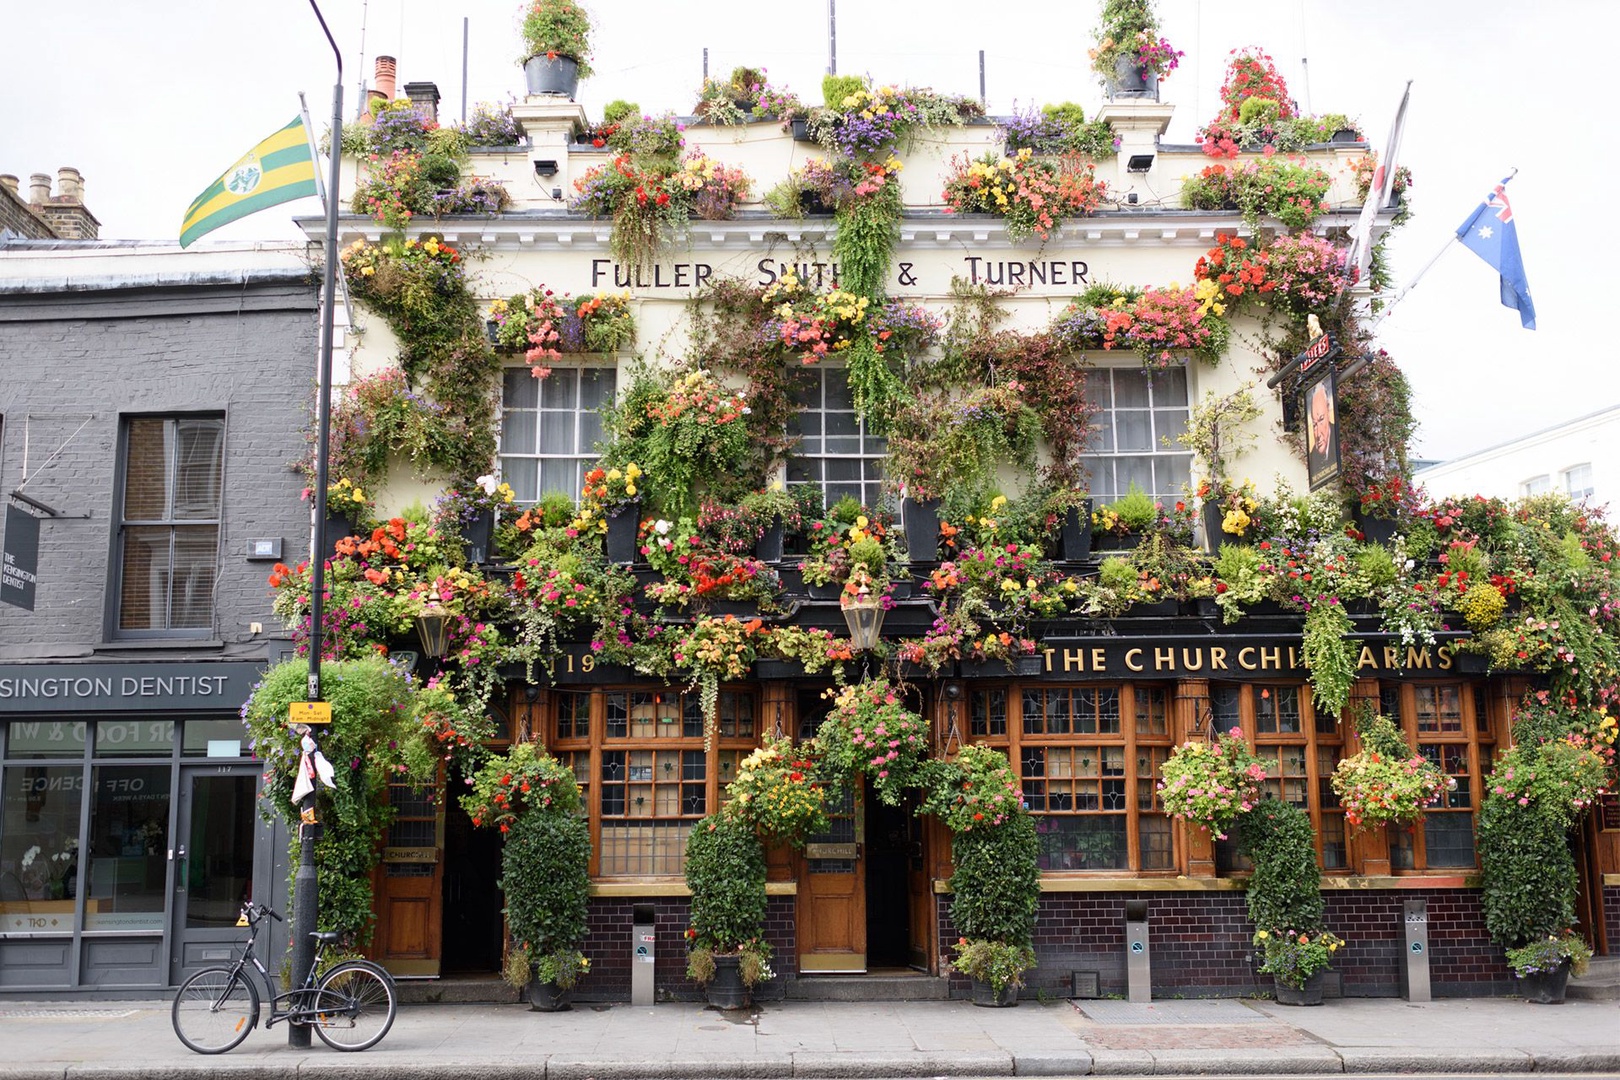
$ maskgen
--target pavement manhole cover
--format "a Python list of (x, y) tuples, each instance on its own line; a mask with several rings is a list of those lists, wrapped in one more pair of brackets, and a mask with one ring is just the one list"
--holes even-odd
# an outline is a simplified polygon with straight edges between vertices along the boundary
[(60, 1019), (74, 1020), (85, 1019), (119, 1019), (135, 1015), (136, 1009), (63, 1009), (59, 1010), (33, 1009), (0, 1009), (0, 1019), (41, 1019), (45, 1020)]
[(1108, 1000), (1091, 1000), (1074, 1003), (1083, 1016), (1102, 1024), (1119, 1025), (1221, 1025), (1268, 1022), (1268, 1017), (1235, 1001), (1210, 999), (1154, 1002), (1145, 1004)]

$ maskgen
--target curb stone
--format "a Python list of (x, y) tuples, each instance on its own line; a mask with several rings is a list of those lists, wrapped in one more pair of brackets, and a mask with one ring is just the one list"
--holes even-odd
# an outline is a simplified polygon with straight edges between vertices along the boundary
[(1490, 1073), (1531, 1071), (1535, 1065), (1534, 1059), (1527, 1052), (1510, 1049), (1494, 1049), (1459, 1052), (1454, 1050), (1434, 1048), (1340, 1048), (1338, 1052), (1343, 1060), (1345, 1073), (1452, 1073), (1467, 1072)]
[(550, 1057), (543, 1074), (545, 1080), (674, 1080), (772, 1080), (794, 1076), (794, 1063), (787, 1055), (772, 1058), (745, 1060), (732, 1058), (643, 1061)]
[(1090, 1052), (1092, 1059), (1091, 1075), (1112, 1075), (1135, 1076), (1151, 1075), (1154, 1070), (1153, 1054), (1145, 1050), (1111, 1050), (1092, 1048)]
[(1232, 1074), (1255, 1075), (1341, 1073), (1344, 1067), (1338, 1054), (1328, 1047), (1301, 1046), (1288, 1048), (1208, 1049), (1183, 1049), (1152, 1051), (1154, 1074), (1161, 1075), (1206, 1074)]
[(1092, 1073), (1093, 1061), (1092, 1054), (1082, 1049), (1075, 1050), (1018, 1052), (1013, 1055), (1013, 1074), (1017, 1076), (1083, 1076)]
[(1007, 1076), (1013, 1074), (1013, 1056), (1004, 1052), (981, 1052), (921, 1053), (861, 1051), (801, 1052), (793, 1054), (793, 1076), (808, 1078), (879, 1078), (961, 1076), (976, 1077)]

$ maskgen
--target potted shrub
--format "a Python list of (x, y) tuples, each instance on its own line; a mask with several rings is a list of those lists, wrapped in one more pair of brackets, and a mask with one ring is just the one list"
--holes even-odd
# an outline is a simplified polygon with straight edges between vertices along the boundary
[(1036, 964), (1032, 940), (1039, 897), (1038, 840), (1032, 816), (1022, 811), (1011, 814), (1002, 824), (955, 833), (952, 845), (953, 860), (951, 918), (959, 934), (953, 966), (974, 980), (974, 1004), (993, 1007), (1015, 1006), (1024, 972)]
[(1054, 492), (1046, 498), (1044, 509), (1049, 533), (1056, 529), (1059, 549), (1063, 561), (1074, 562), (1088, 558), (1092, 550), (1092, 525), (1093, 501), (1088, 493), (1075, 488), (1065, 488)]
[(1240, 821), (1239, 848), (1254, 864), (1246, 895), (1249, 919), (1256, 925), (1255, 941), (1261, 962), (1260, 972), (1273, 974), (1279, 1004), (1321, 1005), (1326, 969), (1344, 941), (1322, 928), (1324, 906), (1311, 821), (1305, 810), (1269, 796), (1255, 805)]
[(558, 95), (573, 100), (579, 80), (591, 76), (589, 39), (592, 28), (590, 16), (584, 8), (574, 0), (531, 0), (524, 9), (520, 30), (524, 43), (524, 55), (519, 61), (525, 72), (528, 93)]
[(686, 846), (685, 879), (691, 894), (691, 924), (686, 933), (689, 946), (687, 976), (704, 987), (710, 1006), (728, 1010), (747, 1007), (753, 987), (775, 976), (769, 964), (772, 949), (762, 936), (767, 903), (765, 891), (766, 866), (762, 845), (752, 825), (738, 815), (721, 812), (703, 819), (693, 828)]
[(497, 481), (493, 474), (479, 476), (466, 490), (451, 488), (437, 501), (434, 508), (434, 523), (442, 533), (458, 534), (462, 539), (468, 563), (482, 565), (491, 561), (494, 553), (492, 545), (496, 513), (513, 505), (514, 493), (508, 484)]
[(764, 562), (777, 563), (782, 559), (785, 534), (790, 531), (797, 531), (801, 524), (799, 513), (799, 501), (779, 483), (765, 490), (752, 492), (739, 501), (738, 508), (756, 532), (757, 538), (754, 547), (754, 556)]
[(635, 561), (639, 528), (643, 472), (640, 466), (631, 460), (623, 468), (598, 466), (585, 474), (581, 498), (578, 527), (600, 529), (606, 539), (607, 556), (610, 563), (621, 565)]
[(498, 883), (505, 896), (510, 947), (502, 975), (510, 985), (526, 991), (532, 1007), (544, 1012), (567, 1008), (569, 994), (591, 963), (579, 948), (587, 933), (590, 845), (588, 824), (580, 812), (580, 795), (573, 771), (533, 743), (518, 743), (506, 754), (489, 759), (472, 779), (472, 789), (461, 801), (475, 826), (498, 828), (502, 835), (502, 872)]
[(1137, 540), (1151, 530), (1158, 521), (1159, 509), (1155, 501), (1138, 486), (1132, 482), (1127, 494), (1112, 503), (1099, 507), (1093, 514), (1093, 527), (1097, 535), (1096, 546), (1102, 550), (1120, 550), (1134, 545)]

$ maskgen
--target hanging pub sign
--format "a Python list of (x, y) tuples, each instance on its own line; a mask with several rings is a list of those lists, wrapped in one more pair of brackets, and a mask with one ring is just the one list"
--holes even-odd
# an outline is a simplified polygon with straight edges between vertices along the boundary
[(1303, 393), (1306, 457), (1310, 491), (1314, 492), (1338, 481), (1341, 470), (1338, 436), (1338, 414), (1334, 373), (1331, 366), (1324, 366), (1320, 377), (1306, 387)]
[(3, 550), (0, 550), (0, 601), (31, 611), (34, 610), (37, 579), (39, 539), (39, 518), (17, 505), (8, 503), (6, 510)]

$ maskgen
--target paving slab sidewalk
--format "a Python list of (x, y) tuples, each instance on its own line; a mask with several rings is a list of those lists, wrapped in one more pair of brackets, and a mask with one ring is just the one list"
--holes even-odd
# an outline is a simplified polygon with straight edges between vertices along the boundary
[(981, 1009), (964, 1002), (781, 1002), (739, 1014), (723, 1014), (692, 1003), (576, 1007), (572, 1012), (539, 1015), (520, 1005), (403, 1005), (393, 1029), (377, 1047), (359, 1054), (289, 1049), (284, 1028), (256, 1031), (232, 1053), (209, 1057), (189, 1053), (171, 1032), (168, 1001), (24, 1002), (0, 998), (0, 1080), (68, 1080), (77, 1078), (283, 1080), (317, 1076), (411, 1080), (767, 1080), (780, 1077), (841, 1078), (1232, 1074), (1571, 1072), (1620, 1074), (1620, 1003), (1574, 1002), (1552, 1008), (1503, 999), (1466, 999), (1417, 1004), (1385, 999), (1341, 999), (1319, 1008), (1289, 1008), (1266, 1001), (1179, 1001), (1133, 1006), (1120, 1002), (1026, 1002), (1013, 1009)]

